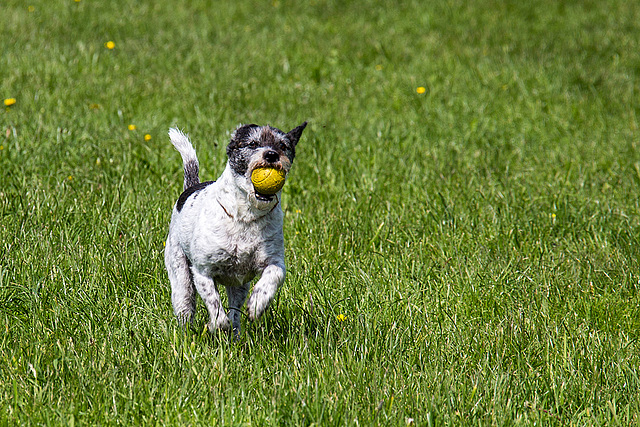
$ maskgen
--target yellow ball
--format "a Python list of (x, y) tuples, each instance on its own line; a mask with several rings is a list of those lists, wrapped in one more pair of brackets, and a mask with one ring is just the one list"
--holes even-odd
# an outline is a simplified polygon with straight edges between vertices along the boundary
[(286, 174), (283, 170), (272, 168), (255, 168), (251, 175), (251, 180), (256, 191), (261, 194), (272, 195), (278, 192), (284, 186)]

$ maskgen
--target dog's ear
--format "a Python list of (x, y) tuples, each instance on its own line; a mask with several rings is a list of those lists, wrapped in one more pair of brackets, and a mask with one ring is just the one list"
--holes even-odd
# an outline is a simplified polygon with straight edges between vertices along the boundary
[(307, 125), (306, 121), (300, 125), (289, 132), (287, 134), (288, 139), (289, 139), (294, 146), (298, 143), (299, 140), (303, 131)]

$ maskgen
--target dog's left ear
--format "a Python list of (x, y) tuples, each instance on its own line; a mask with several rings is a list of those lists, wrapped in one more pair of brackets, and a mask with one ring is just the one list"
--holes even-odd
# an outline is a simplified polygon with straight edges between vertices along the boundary
[(307, 125), (306, 121), (300, 125), (289, 132), (288, 131), (287, 136), (292, 144), (295, 146), (298, 142), (300, 138), (303, 131)]

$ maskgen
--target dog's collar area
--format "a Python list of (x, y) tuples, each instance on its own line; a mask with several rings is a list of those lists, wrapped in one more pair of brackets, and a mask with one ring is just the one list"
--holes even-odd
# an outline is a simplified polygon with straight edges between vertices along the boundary
[[(271, 203), (275, 198), (275, 202), (271, 208), (268, 213), (272, 212), (279, 204), (279, 199), (276, 194), (272, 195), (259, 195), (256, 191), (255, 196), (257, 201), (267, 203)], [(260, 197), (264, 197), (265, 198), (260, 198)]]
[[(276, 194), (267, 196), (260, 195), (260, 196), (265, 198), (262, 198), (258, 197), (258, 193), (256, 193), (256, 199), (259, 201), (264, 202), (268, 202), (268, 203), (272, 202), (275, 197), (276, 201), (276, 202), (273, 206), (269, 211), (270, 212), (271, 212), (277, 207), (279, 203), (279, 199), (278, 199)], [(216, 198), (216, 200), (227, 216), (232, 219), (234, 218), (233, 216), (225, 207), (220, 201), (220, 200)]]
[(255, 191), (255, 196), (258, 201), (262, 202), (271, 203), (274, 199), (275, 197), (276, 202), (273, 206), (269, 211), (269, 213), (273, 211), (278, 205), (279, 204), (279, 200), (277, 196), (277, 194), (271, 195), (262, 195), (256, 192)]
[(233, 217), (227, 210), (221, 202), (216, 198), (216, 200), (219, 204), (223, 210), (226, 214), (228, 216), (232, 219), (233, 219)]

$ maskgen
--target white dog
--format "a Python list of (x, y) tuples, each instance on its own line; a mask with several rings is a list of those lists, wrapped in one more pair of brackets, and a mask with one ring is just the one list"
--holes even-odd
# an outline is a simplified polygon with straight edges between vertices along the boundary
[[(261, 316), (285, 278), (283, 215), (279, 202), (281, 191), (273, 195), (264, 195), (256, 191), (251, 180), (251, 172), (258, 167), (278, 168), (288, 173), (295, 155), (295, 148), (307, 124), (306, 122), (287, 133), (269, 126), (245, 125), (238, 127), (232, 135), (227, 150), (228, 161), (225, 170), (217, 181), (199, 182), (199, 166), (195, 151), (187, 136), (177, 129), (168, 131), (171, 141), (182, 157), (184, 165), (184, 190), (174, 207), (165, 249), (165, 263), (172, 289), (172, 303), (175, 314), (182, 325), (193, 322), (196, 290), (204, 301), (210, 316), (209, 331), (233, 329), (236, 336), (240, 331), (240, 311), (248, 293), (251, 280), (260, 275), (247, 304), (249, 320), (253, 321)], [(229, 315), (222, 306), (217, 284), (225, 286), (228, 298)]]

